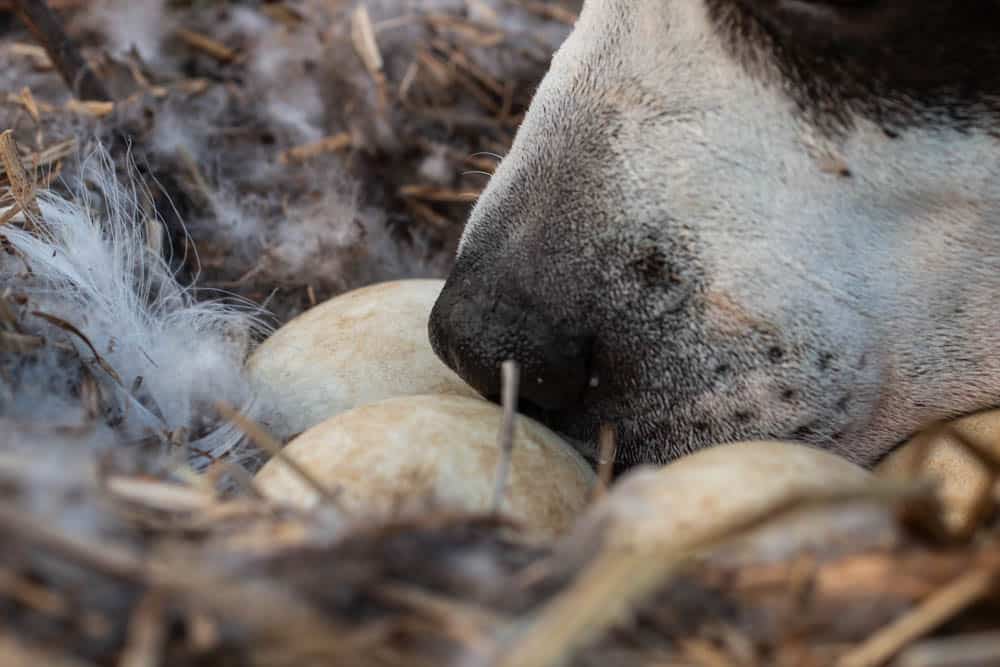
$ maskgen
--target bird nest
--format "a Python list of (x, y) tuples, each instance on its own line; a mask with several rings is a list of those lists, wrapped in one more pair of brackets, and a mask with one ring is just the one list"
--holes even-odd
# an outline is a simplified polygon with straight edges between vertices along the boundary
[[(357, 516), (339, 507), (335, 493), (307, 512), (261, 498), (247, 472), (272, 448), (245, 418), (196, 392), (210, 372), (182, 374), (193, 330), (219, 383), (211, 393), (238, 406), (245, 397), (229, 376), (258, 332), (348, 288), (393, 277), (443, 274), (471, 203), (507, 146), (553, 50), (568, 31), (580, 3), (525, 0), (419, 0), (129, 3), (71, 0), (43, 3), (0, 1), (0, 119), (1, 162), (0, 365), (0, 654), (9, 665), (580, 665), (983, 665), (1000, 663), (996, 576), (1000, 561), (994, 495), (988, 487), (959, 531), (947, 522), (932, 488), (915, 481), (792, 496), (719, 525), (682, 549), (629, 539), (627, 514), (606, 512), (599, 496), (564, 538), (536, 539), (501, 514), (456, 514), (424, 498), (389, 517)], [(134, 236), (154, 262), (83, 252), (84, 236), (57, 236), (50, 223), (94, 210), (95, 234)], [(121, 279), (88, 288), (50, 256), (84, 258)], [(195, 446), (232, 423), (257, 442), (238, 450)], [(136, 288), (146, 299), (138, 304), (98, 299), (101, 292)], [(989, 471), (1000, 467), (982, 447), (967, 443)], [(107, 179), (135, 184), (123, 198)], [(179, 334), (149, 323), (185, 323)]]

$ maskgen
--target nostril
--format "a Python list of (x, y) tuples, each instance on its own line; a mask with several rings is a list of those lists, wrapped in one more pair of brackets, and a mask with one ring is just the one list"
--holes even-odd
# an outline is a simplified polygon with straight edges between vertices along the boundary
[(522, 399), (544, 410), (553, 411), (565, 408), (578, 402), (590, 384), (593, 341), (592, 337), (582, 336), (567, 336), (556, 333), (536, 342), (540, 348), (539, 363), (525, 363), (521, 386)]
[(520, 369), (520, 401), (529, 410), (557, 411), (578, 402), (590, 383), (593, 341), (592, 337), (570, 334), (549, 320), (546, 313), (535, 307), (526, 299), (509, 294), (498, 297), (487, 292), (472, 291), (464, 282), (449, 280), (432, 310), (428, 326), (432, 348), (441, 359), (476, 390), (489, 400), (498, 400), (501, 390), (501, 364), (508, 360), (516, 360)]

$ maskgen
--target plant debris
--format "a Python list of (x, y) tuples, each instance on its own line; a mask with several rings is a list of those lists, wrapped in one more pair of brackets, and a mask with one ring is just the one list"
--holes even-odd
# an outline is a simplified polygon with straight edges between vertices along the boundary
[[(0, 210), (0, 614), (0, 652), (6, 665), (100, 666), (281, 665), (745, 665), (936, 666), (1000, 663), (1000, 547), (994, 458), (978, 443), (967, 444), (992, 475), (970, 518), (955, 530), (930, 487), (914, 482), (787, 499), (724, 527), (682, 551), (622, 545), (599, 504), (613, 492), (614, 425), (601, 429), (601, 480), (592, 509), (564, 538), (540, 543), (501, 515), (461, 515), (442, 511), (433, 501), (379, 521), (345, 512), (331, 489), (311, 511), (281, 506), (257, 494), (250, 471), (281, 447), (257, 426), (238, 369), (264, 326), (262, 306), (277, 324), (338, 293), (381, 279), (443, 275), (470, 206), (509, 143), (552, 52), (574, 21), (580, 2), (517, 0), (294, 0), (265, 2), (62, 0), (48, 3), (83, 67), (106, 94), (75, 92), (44, 25), (32, 37), (12, 16), (26, 2), (0, 2), (0, 131)], [(781, 518), (803, 512), (824, 539), (804, 549), (783, 531)], [(770, 549), (749, 538), (768, 532)], [(237, 445), (245, 433), (257, 448)]]

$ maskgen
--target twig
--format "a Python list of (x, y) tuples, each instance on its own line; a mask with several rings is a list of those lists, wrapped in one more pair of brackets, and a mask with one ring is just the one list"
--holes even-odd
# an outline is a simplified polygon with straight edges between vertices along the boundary
[(45, 0), (13, 0), (18, 15), (46, 51), (55, 66), (75, 97), (86, 100), (105, 101), (113, 101), (103, 83), (80, 54), (75, 44), (64, 31), (58, 18), (47, 5)]
[(387, 101), (386, 78), (383, 70), (384, 64), (369, 13), (365, 4), (360, 4), (351, 15), (351, 38), (355, 51), (375, 83), (378, 94), (379, 108), (384, 108)]
[(228, 63), (236, 60), (238, 55), (236, 51), (216, 40), (197, 32), (187, 29), (181, 28), (175, 33), (178, 38), (189, 46), (204, 53), (221, 62)]
[(216, 403), (216, 408), (222, 416), (242, 431), (258, 446), (280, 461), (296, 474), (304, 483), (317, 493), (323, 503), (336, 505), (336, 497), (323, 484), (291, 457), (284, 452), (282, 444), (258, 425), (230, 405), (220, 401)]
[(989, 593), (995, 584), (995, 571), (991, 568), (983, 568), (967, 573), (932, 595), (916, 608), (875, 634), (855, 649), (844, 655), (837, 663), (837, 667), (875, 667), (884, 663), (906, 645), (951, 618), (963, 609)]
[(592, 501), (596, 501), (605, 495), (611, 483), (617, 451), (617, 447), (614, 427), (610, 424), (605, 424), (601, 426), (599, 437), (599, 451), (597, 465), (598, 479), (593, 491)]
[(500, 511), (509, 475), (514, 442), (514, 431), (516, 416), (519, 376), (518, 367), (515, 361), (509, 360), (504, 362), (501, 367), (502, 383), (502, 397), (503, 417), (501, 427), (498, 436), (498, 444), (500, 451), (500, 457), (497, 470), (493, 505), (494, 513)]
[(106, 489), (113, 498), (122, 501), (140, 504), (147, 508), (165, 512), (187, 513), (202, 510), (212, 505), (215, 501), (213, 497), (193, 487), (119, 475), (106, 479)]
[(652, 542), (632, 549), (609, 545), (587, 565), (573, 585), (555, 597), (540, 611), (527, 628), (508, 645), (501, 646), (493, 664), (497, 667), (546, 667), (567, 662), (586, 643), (601, 637), (607, 629), (658, 590), (698, 554), (721, 543), (738, 538), (789, 513), (805, 508), (864, 500), (875, 500), (902, 504), (925, 498), (934, 488), (924, 484), (899, 484), (875, 483), (862, 486), (815, 493), (795, 493), (779, 499), (759, 510), (746, 513), (707, 530), (695, 539), (682, 542), (666, 549)]
[(278, 159), (279, 163), (285, 165), (292, 163), (302, 162), (324, 154), (337, 152), (352, 147), (352, 138), (348, 132), (342, 132), (337, 134), (331, 135), (314, 142), (293, 147), (282, 152)]

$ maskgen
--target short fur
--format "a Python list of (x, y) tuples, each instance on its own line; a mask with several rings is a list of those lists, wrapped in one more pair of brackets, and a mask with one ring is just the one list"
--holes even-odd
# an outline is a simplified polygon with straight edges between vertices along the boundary
[[(588, 0), (573, 33), (557, 54), (514, 143), (470, 217), (452, 275), (431, 320), (431, 337), (441, 357), (459, 371), (513, 357), (525, 363), (527, 384), (538, 370), (526, 321), (542, 318), (570, 338), (587, 341), (589, 384), (571, 406), (537, 413), (590, 454), (601, 422), (617, 426), (622, 463), (662, 462), (701, 447), (740, 439), (789, 438), (821, 445), (867, 465), (926, 422), (1000, 404), (1000, 312), (994, 304), (1000, 281), (1000, 20), (995, 2), (749, 0)], [(471, 299), (527, 313), (502, 323), (490, 313), (468, 326), (454, 313)]]

